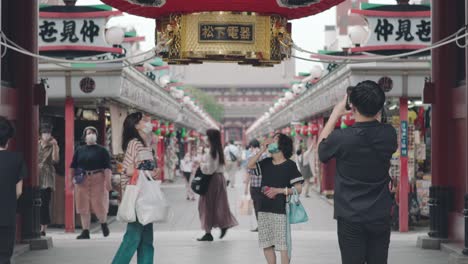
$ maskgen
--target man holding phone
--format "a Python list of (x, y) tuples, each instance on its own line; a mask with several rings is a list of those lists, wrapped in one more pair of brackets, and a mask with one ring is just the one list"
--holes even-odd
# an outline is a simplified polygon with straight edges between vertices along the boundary
[[(326, 163), (332, 158), (336, 159), (335, 195), (334, 214), (337, 221), (339, 243), (343, 264), (387, 264), (391, 227), (391, 219), (390, 215), (392, 202), (389, 187), (390, 178), (389, 174), (390, 160), (398, 146), (396, 130), (390, 125), (379, 122), (379, 116), (385, 102), (385, 94), (378, 84), (372, 81), (363, 81), (356, 86), (348, 88), (349, 93), (342, 101), (335, 106), (332, 113), (319, 138), (320, 143), (318, 152), (320, 160)], [(345, 114), (347, 107), (352, 111), (357, 123), (351, 127), (340, 130), (334, 130), (335, 123)]]

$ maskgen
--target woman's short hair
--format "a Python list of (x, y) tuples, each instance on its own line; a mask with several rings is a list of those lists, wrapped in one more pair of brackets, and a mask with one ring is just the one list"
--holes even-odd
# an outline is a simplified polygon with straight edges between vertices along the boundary
[(2, 116), (0, 116), (0, 147), (5, 148), (8, 142), (14, 135), (15, 131), (13, 126), (11, 122), (6, 118)]
[(93, 131), (96, 135), (96, 137), (100, 136), (98, 135), (98, 131), (96, 127), (92, 126), (89, 126), (87, 127), (83, 130), (82, 139), (84, 140), (86, 139), (87, 131), (89, 130)]
[(291, 157), (293, 153), (293, 143), (292, 139), (288, 136), (284, 134), (280, 133), (277, 133), (274, 137), (278, 136), (278, 147), (279, 149), (283, 154), (286, 159), (292, 158)]

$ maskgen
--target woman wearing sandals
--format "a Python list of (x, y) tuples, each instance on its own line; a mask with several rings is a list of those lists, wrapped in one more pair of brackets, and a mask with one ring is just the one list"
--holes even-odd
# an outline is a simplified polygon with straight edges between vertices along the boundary
[(206, 233), (202, 238), (198, 239), (198, 241), (214, 241), (210, 231), (214, 228), (221, 228), (221, 239), (225, 236), (228, 229), (238, 225), (237, 221), (230, 211), (227, 194), (225, 178), (223, 174), (225, 161), (221, 140), (221, 135), (219, 130), (209, 129), (207, 133), (209, 147), (209, 151), (205, 155), (200, 165), (201, 172), (207, 175), (211, 175), (211, 177), (207, 193), (200, 196), (199, 203), (199, 214), (202, 227)]
[[(124, 123), (122, 142), (122, 148), (125, 152), (125, 156), (123, 164), (124, 174), (122, 175), (121, 182), (122, 193), (124, 192), (130, 177), (132, 176), (135, 170), (147, 170), (153, 172), (153, 177), (158, 177), (158, 172), (150, 144), (147, 139), (152, 130), (153, 125), (143, 118), (142, 113), (136, 112), (127, 116)], [(154, 259), (153, 234), (153, 224), (143, 225), (137, 221), (136, 222), (128, 223), (126, 232), (118, 251), (113, 259), (112, 264), (129, 264), (136, 251), (139, 264), (152, 264)]]
[[(262, 145), (261, 150), (253, 157), (249, 161), (248, 168), (255, 170), (256, 175), (262, 175), (262, 194), (258, 216), (259, 246), (264, 249), (264, 254), (268, 264), (276, 264), (276, 255), (275, 251), (281, 251), (281, 264), (288, 264), (290, 259), (288, 252), (290, 246), (288, 242), (288, 224), (286, 212), (286, 200), (288, 196), (293, 194), (293, 186), (300, 195), (302, 189), (303, 177), (299, 171), (295, 162), (289, 159), (293, 153), (293, 142), (288, 136), (278, 133), (272, 138), (265, 140)], [(259, 159), (266, 150), (271, 154), (271, 158), (266, 158), (259, 162)]]

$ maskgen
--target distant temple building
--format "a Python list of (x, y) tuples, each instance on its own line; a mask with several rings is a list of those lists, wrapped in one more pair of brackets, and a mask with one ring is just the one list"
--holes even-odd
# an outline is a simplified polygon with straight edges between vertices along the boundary
[(284, 93), (283, 90), (288, 88), (295, 75), (295, 65), (293, 60), (289, 60), (270, 68), (264, 68), (223, 63), (205, 63), (201, 65), (190, 65), (190, 67), (181, 67), (179, 74), (176, 74), (185, 85), (190, 85), (198, 88), (216, 97), (217, 101), (224, 106), (224, 118), (220, 124), (224, 127), (225, 137), (225, 141), (229, 140), (242, 141), (245, 130), (260, 116), (268, 110), (274, 100)]

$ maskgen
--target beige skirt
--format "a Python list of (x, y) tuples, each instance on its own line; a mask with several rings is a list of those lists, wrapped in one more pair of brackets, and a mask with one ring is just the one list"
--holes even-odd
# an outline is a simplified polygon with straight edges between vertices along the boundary
[(109, 186), (106, 181), (108, 180), (104, 173), (97, 173), (95, 174), (86, 176), (84, 182), (80, 184), (75, 184), (75, 196), (76, 210), (78, 214), (87, 214), (94, 213), (97, 215), (107, 215), (109, 206)]
[(264, 212), (258, 212), (258, 226), (259, 244), (260, 248), (265, 248), (274, 247), (275, 250), (288, 250), (287, 243), (287, 220), (285, 214), (279, 214)]

